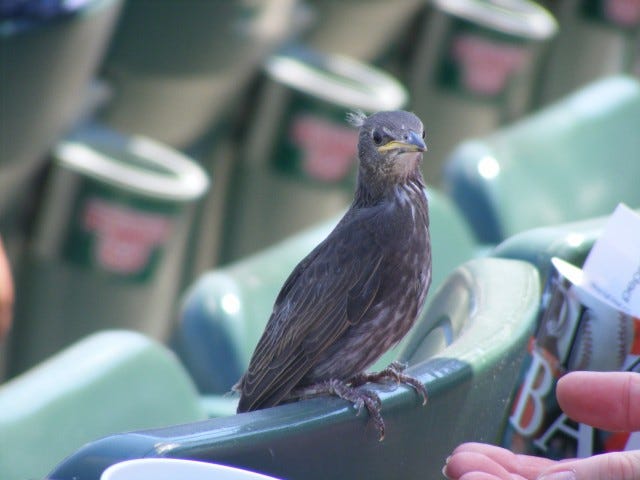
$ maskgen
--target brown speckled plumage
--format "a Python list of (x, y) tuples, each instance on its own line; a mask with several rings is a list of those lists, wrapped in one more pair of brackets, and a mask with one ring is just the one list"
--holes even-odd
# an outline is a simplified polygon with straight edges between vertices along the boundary
[(423, 304), (431, 279), (431, 257), (428, 209), (419, 163), (424, 150), (422, 122), (410, 112), (382, 112), (362, 119), (358, 147), (360, 164), (357, 189), (351, 207), (329, 236), (298, 264), (286, 281), (275, 302), (273, 312), (254, 352), (247, 371), (235, 387), (241, 394), (238, 412), (254, 410), (276, 405), (288, 399), (294, 390), (329, 380), (347, 380), (361, 373), (404, 336), (413, 324)]

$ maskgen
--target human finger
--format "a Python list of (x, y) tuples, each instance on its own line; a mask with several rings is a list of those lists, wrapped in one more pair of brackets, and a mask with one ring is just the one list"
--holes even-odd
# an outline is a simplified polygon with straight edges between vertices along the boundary
[(512, 480), (512, 478), (507, 470), (497, 462), (484, 454), (471, 451), (460, 451), (454, 453), (447, 459), (447, 463), (443, 469), (443, 473), (448, 479), (455, 480), (459, 480), (464, 478), (464, 480), (475, 480), (480, 474), (484, 474), (486, 479), (497, 480)]
[(598, 455), (578, 460), (571, 460), (557, 463), (556, 465), (544, 471), (536, 480), (638, 480), (640, 477), (640, 450), (633, 451), (617, 452)]
[(561, 408), (573, 420), (602, 429), (613, 431), (633, 431), (640, 430), (640, 374), (633, 372), (594, 372), (579, 371), (569, 373), (558, 380), (556, 395)]
[[(459, 445), (452, 453), (449, 462), (452, 462), (456, 454), (465, 453), (473, 453), (483, 455), (504, 468), (508, 472), (513, 474), (515, 473), (527, 478), (534, 478), (544, 469), (554, 464), (552, 460), (545, 458), (520, 454), (516, 454), (509, 450), (504, 448), (488, 444), (474, 442), (470, 442)], [(463, 461), (456, 459), (456, 463)], [(466, 462), (470, 461), (465, 459)]]
[[(479, 472), (470, 472), (463, 475), (456, 480), (501, 480), (501, 478), (491, 474), (484, 472)], [(513, 480), (519, 480), (523, 477), (516, 478), (514, 477), (509, 477)]]
[(10, 266), (5, 254), (1, 238), (0, 240), (0, 339), (4, 337), (10, 327), (12, 319), (12, 313), (14, 297), (14, 289), (11, 274)]

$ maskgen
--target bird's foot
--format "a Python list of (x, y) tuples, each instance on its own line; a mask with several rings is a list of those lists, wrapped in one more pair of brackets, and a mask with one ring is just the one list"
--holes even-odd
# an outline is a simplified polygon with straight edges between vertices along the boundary
[(336, 396), (352, 403), (357, 410), (359, 414), (365, 406), (379, 433), (379, 440), (382, 441), (385, 435), (385, 425), (381, 413), (381, 402), (377, 394), (369, 390), (355, 387), (349, 382), (336, 379), (332, 379), (327, 381), (301, 388), (295, 391), (294, 395), (299, 398), (308, 398), (327, 394)]
[(365, 373), (361, 373), (351, 378), (349, 382), (353, 387), (355, 387), (369, 383), (378, 383), (382, 381), (389, 380), (396, 382), (398, 384), (403, 383), (410, 386), (421, 396), (423, 405), (426, 405), (428, 398), (428, 394), (424, 385), (416, 378), (403, 373), (407, 365), (397, 361), (394, 361), (386, 368), (378, 372)]
[(378, 383), (389, 380), (411, 386), (422, 397), (423, 405), (427, 403), (428, 396), (426, 388), (418, 379), (403, 373), (407, 366), (399, 362), (392, 362), (388, 367), (378, 372), (358, 374), (346, 381), (333, 379), (297, 389), (292, 393), (292, 397), (299, 398), (309, 398), (321, 395), (334, 395), (352, 403), (359, 414), (365, 406), (379, 433), (379, 440), (383, 441), (385, 434), (385, 425), (381, 413), (381, 401), (376, 393), (361, 387), (367, 383)]

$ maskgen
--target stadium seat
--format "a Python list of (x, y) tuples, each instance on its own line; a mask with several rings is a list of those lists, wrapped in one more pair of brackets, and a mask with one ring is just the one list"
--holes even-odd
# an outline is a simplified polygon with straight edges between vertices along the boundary
[[(0, 18), (0, 105), (0, 217), (13, 215), (16, 209), (24, 210), (25, 190), (31, 190), (34, 177), (44, 164), (44, 155), (57, 138), (73, 125), (85, 111), (90, 100), (90, 84), (108, 42), (123, 0), (91, 0), (65, 5), (76, 10), (72, 15), (28, 21), (20, 19)], [(5, 8), (22, 2), (3, 2)]]
[(380, 442), (377, 430), (364, 411), (360, 416), (347, 402), (336, 398), (315, 398), (268, 409), (174, 427), (121, 434), (107, 437), (87, 445), (68, 458), (49, 474), (57, 480), (98, 480), (102, 472), (111, 465), (128, 459), (154, 457), (190, 459), (234, 466), (286, 479), (366, 478), (371, 479), (407, 478), (438, 478), (448, 452), (462, 441), (497, 442), (504, 423), (510, 399), (535, 321), (540, 292), (537, 270), (526, 262), (490, 258), (469, 261), (454, 271), (434, 296), (425, 315), (412, 333), (400, 358), (409, 364), (408, 372), (423, 382), (429, 393), (429, 401), (424, 407), (413, 390), (405, 386), (383, 385), (370, 386), (382, 399), (382, 414), (386, 423), (386, 437)]
[(616, 76), (599, 81), (532, 115), (487, 137), (462, 143), (447, 160), (444, 189), (449, 193), (465, 216), (481, 243), (495, 244), (515, 234), (532, 228), (581, 220), (607, 214), (621, 201), (634, 208), (640, 207), (640, 191), (637, 180), (640, 176), (640, 163), (637, 159), (640, 148), (640, 82), (632, 77)]
[(89, 336), (23, 374), (0, 386), (0, 479), (17, 480), (43, 478), (57, 463), (87, 442), (112, 433), (136, 429), (157, 427), (204, 419), (205, 415), (193, 384), (173, 354), (164, 347), (140, 334), (127, 331), (106, 331)]
[(552, 226), (535, 228), (515, 235), (502, 242), (491, 252), (492, 256), (504, 258), (516, 259), (530, 262), (540, 271), (541, 281), (545, 281), (551, 266), (550, 260), (554, 257), (558, 257), (576, 266), (582, 266), (593, 245), (603, 230), (608, 217), (604, 216), (591, 219)]

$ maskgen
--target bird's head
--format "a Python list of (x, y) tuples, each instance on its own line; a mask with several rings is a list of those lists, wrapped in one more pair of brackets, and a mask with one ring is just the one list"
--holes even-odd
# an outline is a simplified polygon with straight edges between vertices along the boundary
[(386, 111), (376, 113), (366, 117), (361, 114), (354, 114), (350, 116), (350, 122), (360, 127), (358, 150), (360, 166), (360, 180), (368, 183), (387, 184), (395, 184), (404, 182), (416, 176), (420, 177), (420, 162), (423, 152), (427, 150), (423, 125), (419, 118), (412, 113), (404, 111)]

